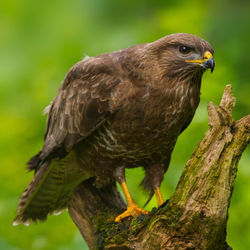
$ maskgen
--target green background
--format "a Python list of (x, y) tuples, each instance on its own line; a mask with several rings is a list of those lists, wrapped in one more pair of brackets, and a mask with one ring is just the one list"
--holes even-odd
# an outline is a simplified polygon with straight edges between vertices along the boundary
[[(123, 48), (140, 43), (150, 42), (171, 33), (184, 32), (196, 34), (209, 41), (215, 49), (216, 68), (213, 74), (205, 73), (203, 80), (201, 102), (193, 121), (187, 130), (180, 136), (173, 154), (171, 165), (163, 184), (164, 198), (170, 197), (176, 186), (179, 177), (187, 160), (207, 129), (207, 114), (206, 107), (209, 101), (218, 104), (226, 84), (231, 83), (238, 103), (234, 111), (234, 118), (238, 119), (249, 113), (250, 105), (250, 14), (250, 1), (198, 1), (152, 0), (146, 1), (124, 0), (45, 0), (41, 1), (27, 0), (1, 0), (0, 5), (0, 166), (0, 249), (83, 249), (87, 248), (75, 226), (66, 212), (58, 216), (50, 216), (46, 222), (35, 225), (12, 227), (12, 219), (14, 218), (19, 197), (32, 177), (32, 173), (25, 174), (25, 162), (41, 148), (46, 119), (40, 112), (54, 97), (68, 69), (86, 55), (93, 56), (98, 54)], [(229, 214), (227, 242), (235, 249), (250, 249), (250, 156), (248, 148), (240, 162)], [(127, 171), (129, 185), (136, 200), (141, 206), (147, 199), (137, 185), (144, 175), (141, 169)], [(156, 205), (155, 198), (146, 208), (150, 209)]]

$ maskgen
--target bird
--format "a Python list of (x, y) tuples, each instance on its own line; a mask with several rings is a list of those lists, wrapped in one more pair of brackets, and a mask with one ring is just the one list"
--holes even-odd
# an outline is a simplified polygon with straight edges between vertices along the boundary
[(28, 169), (35, 172), (34, 177), (21, 196), (13, 226), (22, 223), (27, 225), (33, 222), (44, 221), (49, 214), (60, 211), (68, 206), (75, 190), (78, 185), (89, 178), (94, 178), (94, 187), (103, 188), (113, 182), (119, 183), (125, 196), (127, 207), (126, 211), (114, 218), (118, 223), (130, 216), (134, 217), (148, 212), (138, 206), (130, 193), (125, 176), (125, 168), (143, 167), (145, 176), (142, 182), (144, 188), (150, 192), (150, 198), (155, 194), (158, 206), (162, 205), (164, 201), (160, 188), (164, 175), (170, 164), (171, 155), (179, 135), (188, 127), (192, 120), (200, 100), (200, 90), (203, 73), (209, 68), (213, 73), (215, 65), (213, 48), (207, 41), (194, 35), (185, 33), (176, 33), (168, 35), (153, 42), (136, 45), (120, 50), (91, 57), (86, 57), (71, 67), (61, 85), (55, 98), (45, 110), (48, 115), (43, 147), (28, 163)]

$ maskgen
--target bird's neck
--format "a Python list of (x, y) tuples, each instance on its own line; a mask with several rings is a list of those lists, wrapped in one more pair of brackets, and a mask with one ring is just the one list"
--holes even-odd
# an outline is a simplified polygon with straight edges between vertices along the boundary
[(153, 58), (148, 55), (147, 51), (147, 44), (141, 44), (143, 45), (134, 46), (127, 49), (123, 50), (119, 53), (119, 62), (122, 68), (122, 69), (129, 78), (134, 85), (141, 86), (147, 84), (149, 87), (154, 85), (160, 79), (159, 70), (156, 64), (156, 61), (151, 59)]
[(194, 113), (200, 101), (201, 76), (195, 75), (191, 78), (189, 80), (169, 79), (166, 78), (156, 85), (150, 88), (151, 90), (149, 95), (152, 99), (157, 98), (156, 102), (162, 105), (162, 109), (164, 110), (164, 107), (170, 107), (175, 106), (180, 112), (185, 109), (189, 112)]

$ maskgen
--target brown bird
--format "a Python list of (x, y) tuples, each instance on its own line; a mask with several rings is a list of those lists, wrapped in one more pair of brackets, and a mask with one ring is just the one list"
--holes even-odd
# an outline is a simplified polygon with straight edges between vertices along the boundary
[(151, 194), (155, 193), (159, 207), (163, 202), (160, 187), (164, 174), (168, 168), (172, 152), (178, 137), (190, 124), (200, 100), (200, 89), (202, 77), (205, 70), (209, 68), (213, 71), (214, 67), (213, 50), (210, 44), (204, 40), (191, 34), (178, 33), (164, 37), (154, 42), (134, 46), (121, 50), (94, 57), (87, 57), (72, 67), (67, 74), (53, 102), (46, 110), (48, 116), (43, 149), (28, 162), (28, 168), (35, 171), (35, 176), (22, 195), (18, 208), (18, 213), (14, 221), (15, 224), (46, 219), (47, 215), (52, 212), (61, 210), (67, 206), (73, 194), (74, 189), (83, 181), (91, 177), (95, 178), (95, 187), (104, 187), (113, 181), (118, 181), (122, 188), (127, 202), (127, 210), (115, 219), (118, 222), (130, 215), (134, 216), (146, 212), (139, 207), (130, 195), (125, 178), (125, 168), (134, 168), (142, 165), (145, 171), (144, 186), (150, 190)]

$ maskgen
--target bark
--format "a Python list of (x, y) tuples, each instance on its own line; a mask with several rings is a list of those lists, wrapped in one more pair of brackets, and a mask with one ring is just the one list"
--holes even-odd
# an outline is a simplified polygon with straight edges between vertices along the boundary
[(250, 114), (237, 121), (233, 121), (232, 112), (235, 102), (230, 85), (227, 85), (224, 92), (220, 105), (216, 106), (210, 102), (208, 106), (209, 128), (204, 137), (193, 153), (185, 168), (174, 193), (168, 202), (164, 203), (159, 209), (154, 209), (147, 215), (142, 215), (133, 219), (128, 219), (121, 223), (115, 223), (114, 218), (123, 211), (126, 207), (114, 183), (105, 189), (98, 189), (91, 185), (92, 180), (84, 181), (75, 192), (73, 200), (69, 207), (69, 213), (91, 249), (230, 249), (226, 242), (226, 228), (228, 216), (228, 212), (239, 160), (250, 139)]

